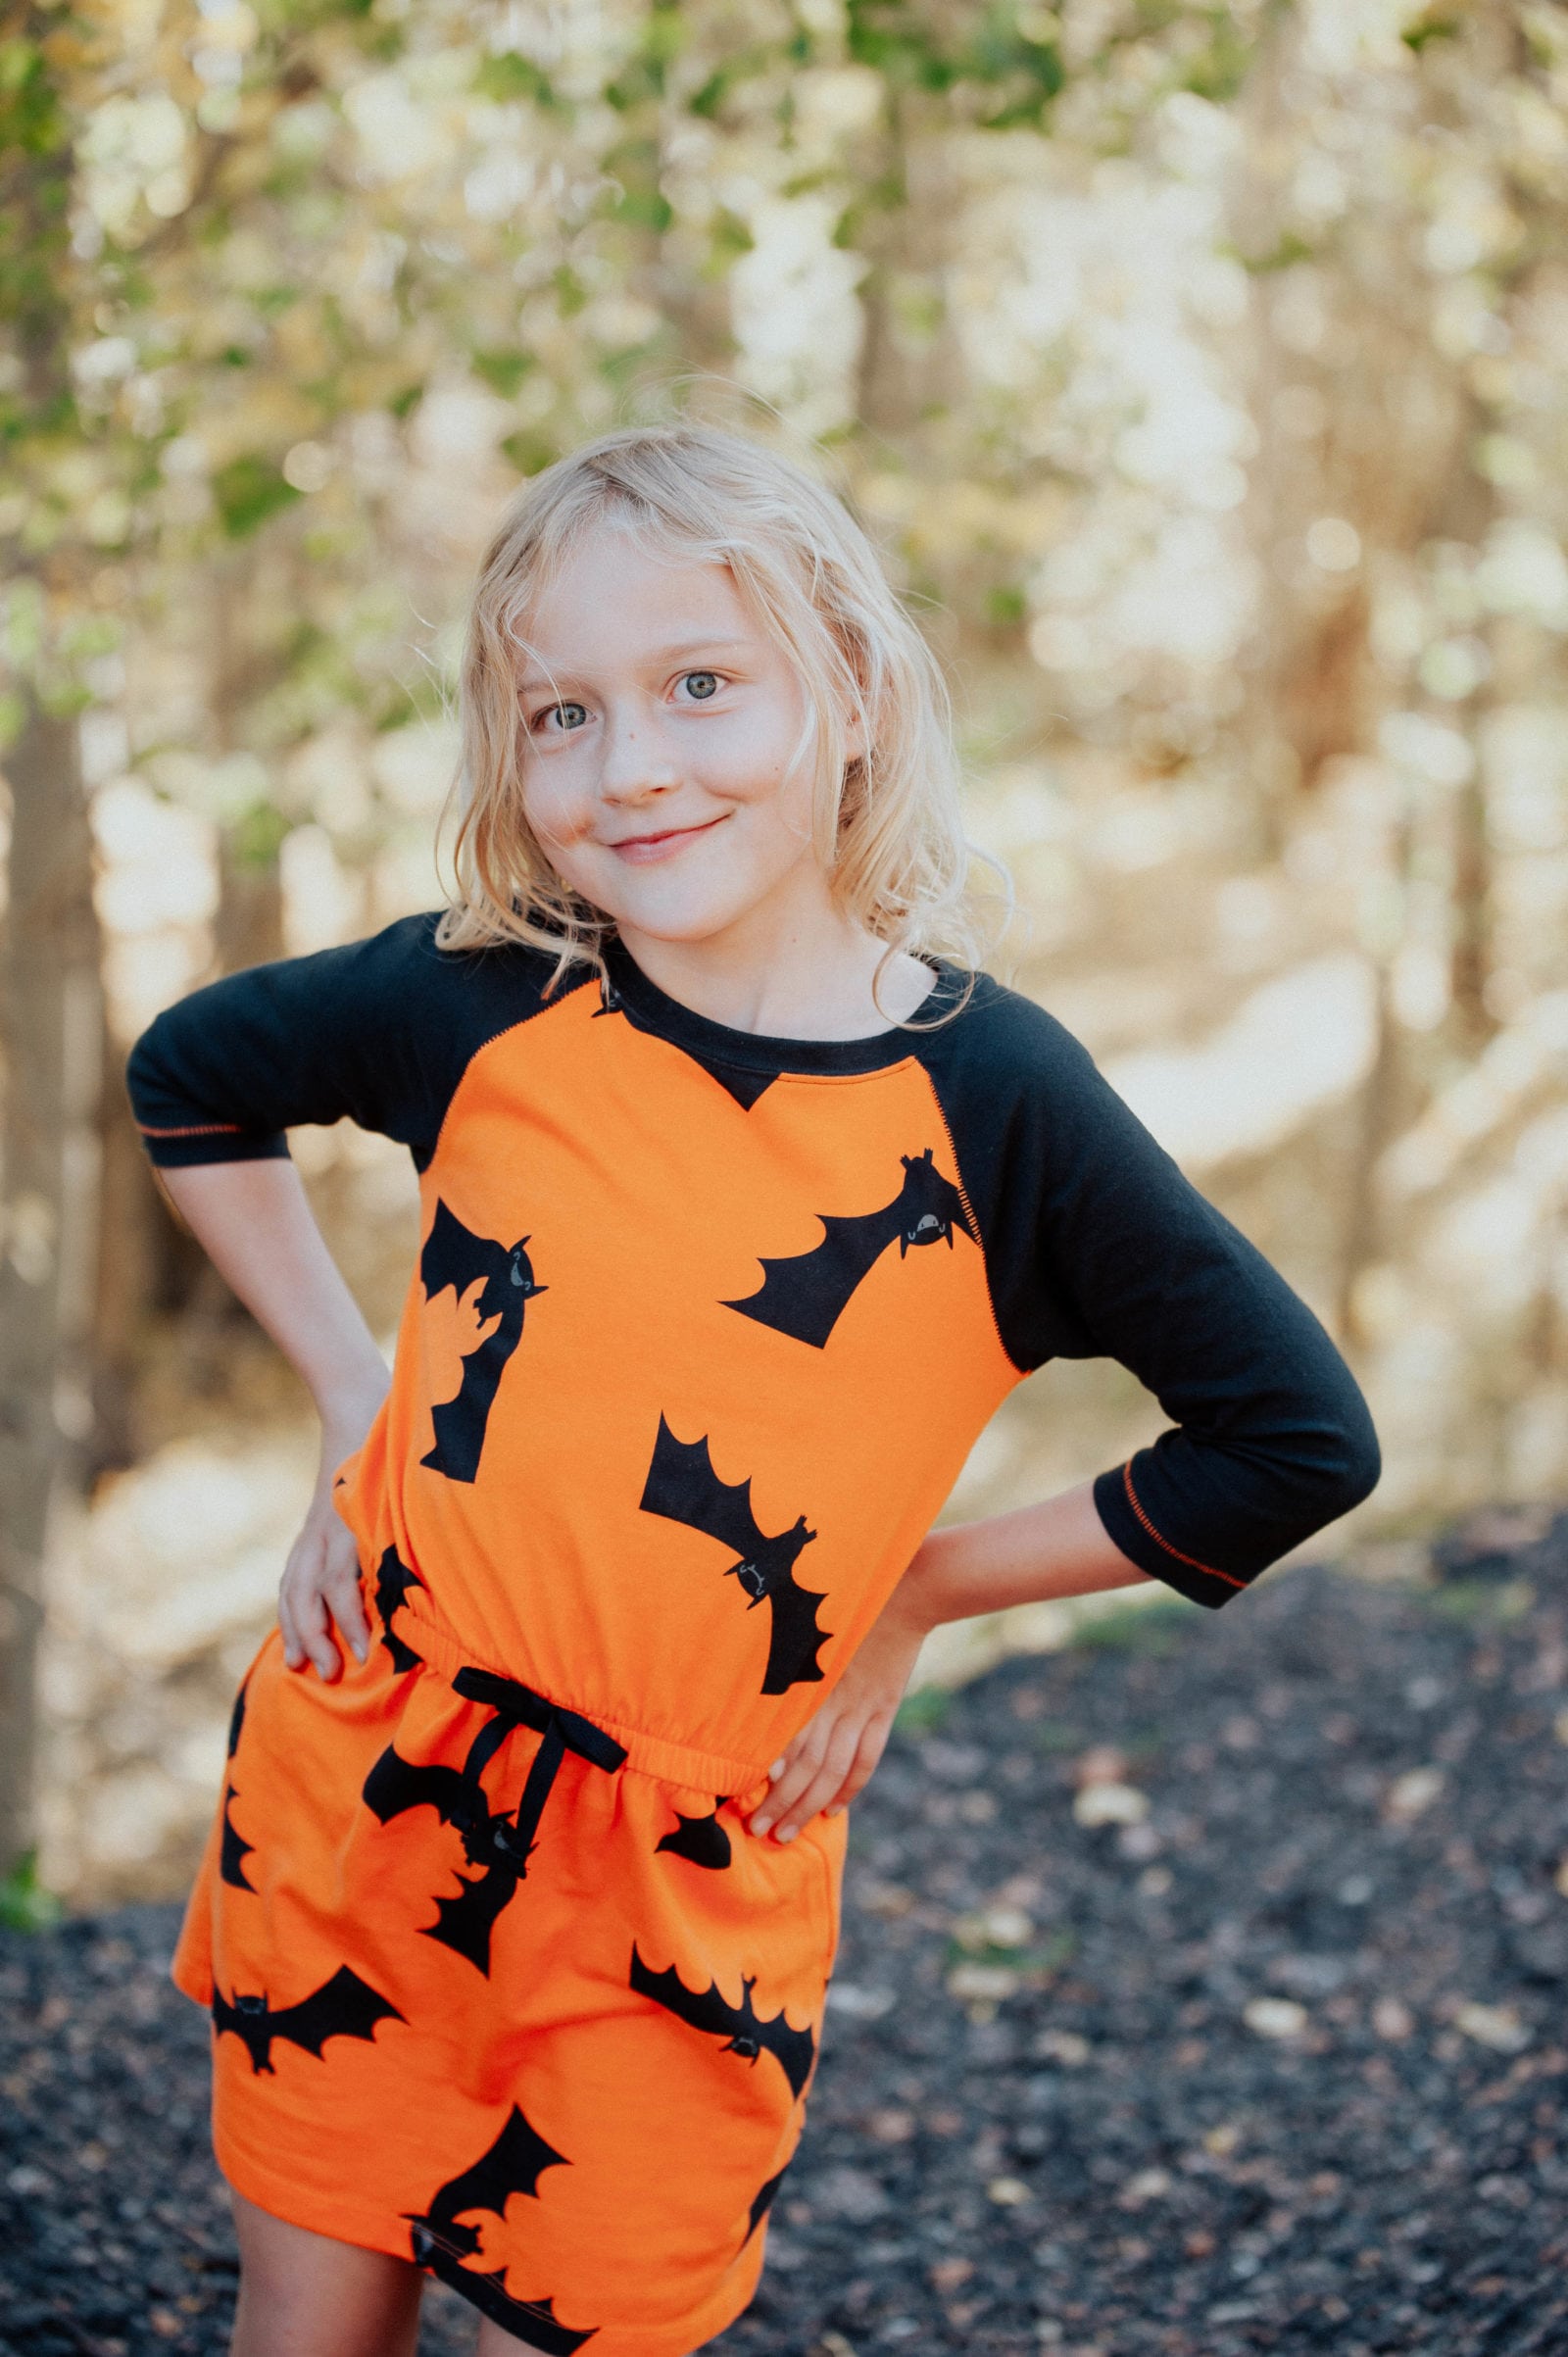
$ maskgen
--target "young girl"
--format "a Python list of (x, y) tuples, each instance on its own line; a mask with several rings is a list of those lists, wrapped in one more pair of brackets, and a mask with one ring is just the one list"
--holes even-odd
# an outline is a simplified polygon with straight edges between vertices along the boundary
[[(473, 2303), (482, 2357), (512, 2350), (683, 2357), (736, 2318), (759, 2279), (768, 2208), (798, 2139), (835, 1946), (846, 1808), (873, 1770), (923, 1635), (946, 1619), (1156, 1578), (1213, 1607), (1373, 1486), (1377, 1445), (1358, 1390), (1318, 1323), (1257, 1252), (1188, 1185), (1056, 1022), (939, 949), (959, 943), (963, 854), (940, 680), (864, 538), (837, 501), (778, 456), (722, 433), (683, 426), (610, 434), (530, 482), (504, 516), (478, 578), (462, 668), (463, 815), (454, 905), (344, 948), (251, 969), (190, 996), (142, 1035), (128, 1069), (136, 1115), (178, 1209), (308, 1384), (323, 1422), (322, 1477), (283, 1581), (280, 1613), (236, 1700), (225, 1790), (173, 1971), (215, 2021), (215, 2136), (243, 2249), (237, 2357), (395, 2357), (414, 2348), (421, 2269)], [(1158, 1395), (1173, 1427), (1130, 1461), (1049, 1502), (963, 1528), (929, 1528), (981, 1427), (1020, 1376), (1054, 1355), (1117, 1357)], [(408, 1145), (420, 1175), (424, 1233), (388, 1385), (384, 1364), (313, 1222), (282, 1133), (348, 1115)]]

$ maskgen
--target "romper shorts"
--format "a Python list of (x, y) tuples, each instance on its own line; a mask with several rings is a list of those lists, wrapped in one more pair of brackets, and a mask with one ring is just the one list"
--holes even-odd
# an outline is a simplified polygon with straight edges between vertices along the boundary
[(229, 2185), (264, 2210), (335, 2238), (416, 2261), (531, 2349), (598, 2357), (683, 2357), (734, 2321), (752, 2297), (762, 2262), (767, 2209), (799, 2138), (837, 1936), (846, 1819), (814, 1820), (788, 1845), (749, 1836), (744, 1819), (765, 1790), (765, 1763), (717, 1757), (580, 1713), (465, 1655), (420, 1594), (335, 1685), (286, 1667), (276, 1632), (263, 1644), (235, 1702), (227, 1781), (173, 1962), (177, 1986), (214, 2012), (215, 2150)]

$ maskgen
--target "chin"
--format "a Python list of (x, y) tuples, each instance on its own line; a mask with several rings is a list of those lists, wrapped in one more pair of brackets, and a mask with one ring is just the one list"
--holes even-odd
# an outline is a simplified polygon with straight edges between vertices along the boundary
[(715, 888), (712, 880), (649, 871), (637, 876), (617, 875), (614, 892), (595, 893), (589, 888), (588, 895), (619, 925), (638, 930), (655, 939), (682, 943), (699, 942), (726, 929), (767, 895), (765, 883), (754, 891)]

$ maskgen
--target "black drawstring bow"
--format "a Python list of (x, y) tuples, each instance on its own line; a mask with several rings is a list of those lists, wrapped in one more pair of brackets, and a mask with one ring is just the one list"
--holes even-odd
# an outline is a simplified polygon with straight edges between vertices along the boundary
[(524, 1725), (542, 1736), (514, 1819), (495, 1826), (493, 1840), (520, 1880), (526, 1877), (526, 1862), (534, 1847), (540, 1820), (566, 1750), (605, 1771), (618, 1770), (627, 1757), (626, 1750), (587, 1718), (550, 1700), (519, 1682), (467, 1664), (458, 1670), (451, 1682), (455, 1692), (493, 1710), (496, 1716), (476, 1739), (466, 1758), (463, 1775), (476, 1784), (508, 1734)]

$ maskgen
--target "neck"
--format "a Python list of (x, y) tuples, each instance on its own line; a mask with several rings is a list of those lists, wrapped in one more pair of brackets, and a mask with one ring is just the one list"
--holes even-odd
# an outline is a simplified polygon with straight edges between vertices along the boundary
[(930, 968), (901, 952), (876, 978), (887, 948), (835, 904), (824, 885), (818, 892), (778, 890), (727, 927), (700, 940), (669, 940), (624, 924), (618, 928), (625, 950), (654, 983), (686, 1007), (729, 1028), (781, 1038), (846, 1039), (874, 1035), (911, 1013), (934, 983)]

